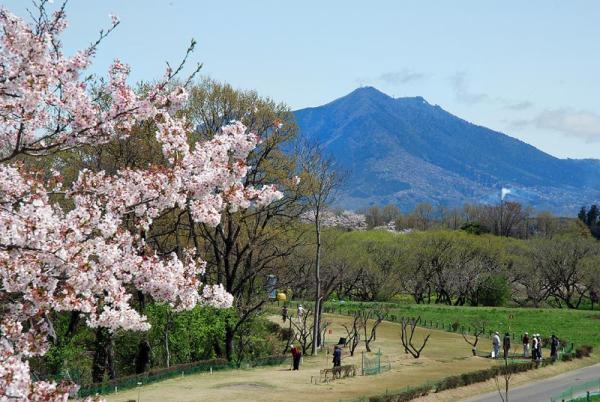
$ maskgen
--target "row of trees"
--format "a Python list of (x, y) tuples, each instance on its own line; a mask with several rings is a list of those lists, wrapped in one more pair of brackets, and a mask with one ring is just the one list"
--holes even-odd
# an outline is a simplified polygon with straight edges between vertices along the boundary
[(501, 236), (507, 236), (525, 239), (536, 236), (551, 237), (560, 232), (568, 223), (568, 219), (561, 219), (548, 212), (544, 212), (535, 214), (531, 208), (526, 208), (516, 202), (503, 202), (496, 205), (478, 204), (467, 204), (460, 208), (435, 207), (426, 203), (418, 204), (410, 213), (403, 213), (396, 205), (374, 206), (363, 211), (368, 228), (374, 228), (392, 224), (396, 230), (412, 229), (417, 230), (446, 229), (456, 230), (469, 225), (478, 227), (478, 232), (490, 233)]
[[(509, 302), (524, 306), (537, 306), (547, 305), (559, 307), (577, 308), (597, 302), (600, 291), (600, 244), (573, 222), (571, 228), (551, 238), (540, 237), (526, 240), (489, 235), (476, 235), (461, 231), (436, 230), (401, 234), (384, 231), (343, 232), (335, 229), (327, 230), (325, 238), (325, 251), (322, 266), (323, 287), (321, 296), (370, 301), (375, 300), (389, 300), (400, 294), (410, 294), (416, 303), (438, 303), (458, 305), (500, 305)], [(310, 265), (302, 256), (311, 254), (299, 249), (294, 257), (288, 261), (288, 274), (304, 279), (293, 283), (294, 294), (310, 295), (312, 287), (310, 279), (302, 274)]]

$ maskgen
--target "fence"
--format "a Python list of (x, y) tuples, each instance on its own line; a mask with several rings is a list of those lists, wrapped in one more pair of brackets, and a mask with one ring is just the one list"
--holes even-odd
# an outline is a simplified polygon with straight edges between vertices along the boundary
[[(476, 328), (470, 325), (462, 325), (457, 322), (447, 322), (422, 319), (418, 325), (420, 327), (441, 330), (443, 331), (467, 335), (472, 334), (477, 330), (483, 329), (483, 333), (479, 337), (489, 339), (493, 336), (494, 331), (487, 328)], [(341, 306), (324, 306), (323, 311), (326, 313), (351, 316), (356, 312), (369, 307), (366, 305), (357, 304), (359, 305)], [(569, 343), (562, 346), (559, 352), (559, 360), (568, 360), (573, 357), (574, 351), (574, 343)], [(399, 322), (405, 317), (394, 314), (389, 314), (386, 320), (393, 322)], [(514, 345), (520, 345), (520, 335), (513, 332), (509, 334)], [(511, 358), (519, 358), (521, 354), (512, 354)], [(479, 353), (480, 356), (488, 356), (487, 352), (483, 354)], [(542, 343), (547, 346), (549, 342)]]
[[(99, 394), (106, 394), (131, 389), (141, 385), (144, 385), (161, 381), (171, 378), (204, 372), (209, 372), (227, 369), (236, 369), (238, 367), (224, 359), (213, 359), (211, 360), (201, 361), (178, 365), (167, 368), (152, 370), (143, 374), (124, 377), (102, 383), (91, 384), (80, 388), (77, 396), (82, 398)], [(247, 362), (242, 362), (241, 367), (252, 367), (278, 365), (287, 361), (290, 357), (283, 355), (270, 356)]]
[(552, 402), (582, 401), (590, 400), (591, 396), (600, 395), (600, 377), (599, 379), (580, 384), (574, 385), (568, 388), (559, 394), (551, 398)]
[(391, 365), (389, 361), (382, 363), (382, 354), (380, 349), (373, 358), (366, 357), (364, 352), (362, 352), (361, 363), (361, 371), (362, 375), (370, 375), (379, 374), (391, 370)]

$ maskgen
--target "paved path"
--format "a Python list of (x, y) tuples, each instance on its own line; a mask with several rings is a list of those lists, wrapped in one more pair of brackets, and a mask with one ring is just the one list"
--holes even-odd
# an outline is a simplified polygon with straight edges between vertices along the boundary
[[(552, 396), (559, 394), (567, 388), (573, 385), (586, 382), (600, 378), (600, 362), (598, 364), (567, 372), (560, 375), (517, 387), (509, 391), (509, 398), (511, 402), (549, 402)], [(499, 402), (501, 399), (497, 391), (477, 396), (465, 400), (465, 402)]]

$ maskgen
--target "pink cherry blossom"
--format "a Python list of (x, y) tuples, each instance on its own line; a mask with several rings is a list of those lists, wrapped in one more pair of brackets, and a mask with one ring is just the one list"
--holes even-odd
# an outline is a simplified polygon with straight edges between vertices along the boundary
[[(77, 311), (85, 315), (88, 326), (111, 329), (148, 330), (147, 318), (131, 307), (132, 287), (179, 310), (191, 308), (200, 303), (220, 307), (232, 306), (232, 298), (221, 286), (200, 282), (206, 264), (197, 257), (197, 250), (187, 250), (182, 257), (158, 255), (144, 240), (143, 234), (162, 213), (173, 208), (188, 208), (193, 221), (217, 226), (223, 211), (267, 204), (284, 196), (274, 186), (266, 185), (259, 189), (244, 186), (248, 156), (259, 140), (239, 122), (232, 122), (211, 139), (190, 145), (187, 134), (192, 131), (189, 121), (175, 112), (188, 100), (185, 88), (171, 85), (172, 72), (168, 71), (163, 80), (140, 96), (127, 83), (130, 67), (116, 59), (109, 70), (107, 83), (98, 90), (106, 102), (99, 103), (97, 93), (92, 95), (83, 74), (96, 50), (95, 45), (67, 57), (62, 52), (59, 38), (66, 25), (65, 13), (59, 11), (31, 26), (2, 7), (0, 14), (0, 198), (0, 299), (5, 305), (0, 322), (0, 400), (23, 401), (27, 400), (64, 401), (76, 385), (32, 381), (27, 359), (47, 353), (52, 328), (48, 317), (50, 311)], [(20, 154), (39, 156), (88, 144), (99, 147), (113, 139), (133, 135), (135, 126), (151, 120), (157, 128), (156, 137), (168, 162), (168, 166), (152, 166), (145, 169), (122, 169), (113, 174), (83, 170), (72, 184), (65, 184), (59, 172), (53, 171), (49, 178), (15, 161)], [(51, 200), (51, 192), (62, 194), (71, 206), (66, 209)], [(120, 22), (112, 17), (113, 28)]]

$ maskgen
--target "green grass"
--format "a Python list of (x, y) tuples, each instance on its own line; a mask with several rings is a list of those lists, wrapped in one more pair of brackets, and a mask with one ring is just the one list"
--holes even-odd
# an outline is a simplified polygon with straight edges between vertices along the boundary
[[(576, 347), (584, 344), (591, 345), (596, 349), (600, 348), (600, 312), (577, 310), (495, 307), (469, 307), (459, 306), (382, 303), (390, 309), (390, 313), (398, 317), (403, 316), (413, 317), (420, 316), (422, 320), (431, 321), (438, 323), (446, 328), (454, 322), (466, 328), (472, 326), (475, 322), (483, 320), (487, 322), (486, 331), (509, 332), (519, 336), (526, 331), (530, 334), (539, 333), (545, 338), (555, 333), (560, 339), (575, 343)], [(341, 306), (343, 311), (369, 306), (374, 303), (357, 303), (347, 302), (343, 304), (336, 302), (329, 302), (325, 305), (336, 309)]]

